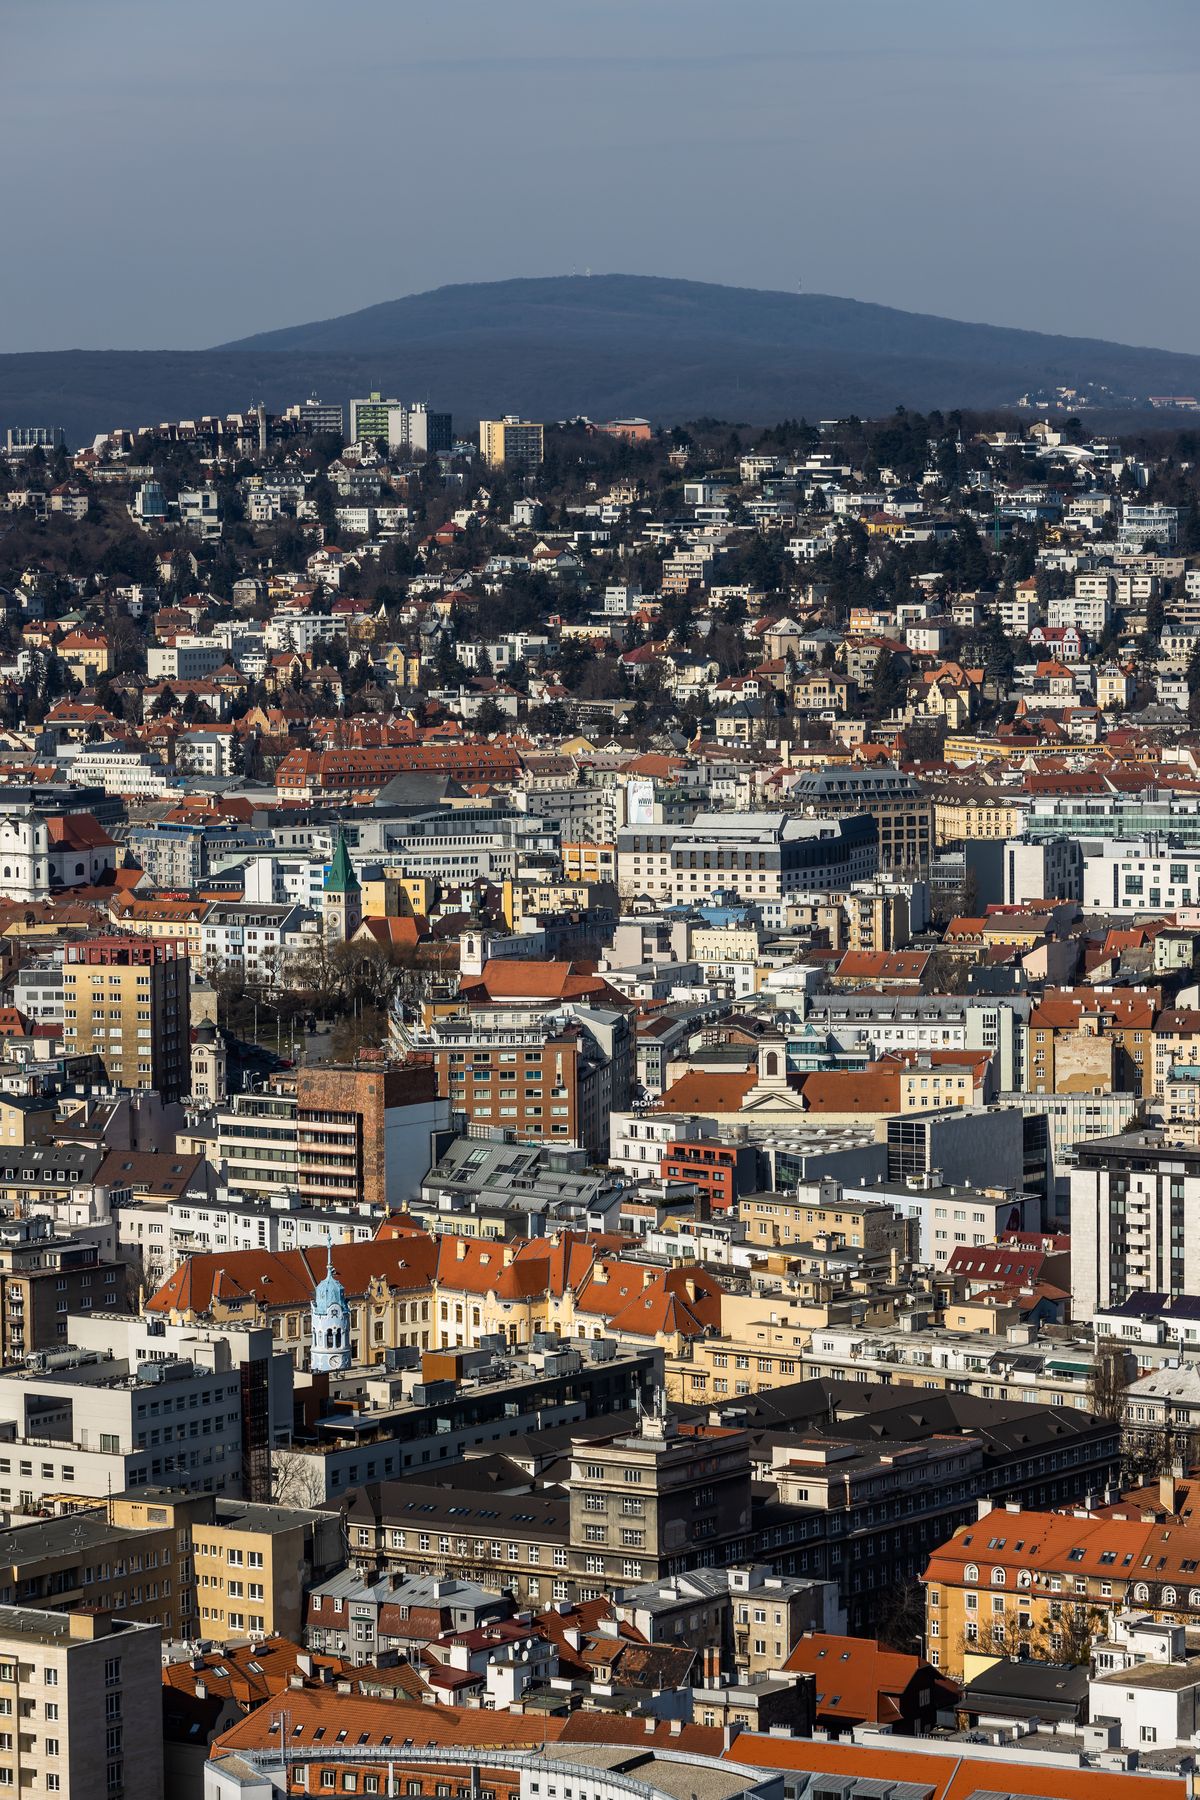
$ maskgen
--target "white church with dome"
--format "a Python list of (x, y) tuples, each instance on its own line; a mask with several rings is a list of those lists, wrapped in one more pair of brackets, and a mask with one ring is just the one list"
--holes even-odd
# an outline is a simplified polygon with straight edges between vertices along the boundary
[(351, 1362), (351, 1325), (349, 1308), (344, 1290), (333, 1269), (331, 1239), (327, 1243), (327, 1273), (316, 1287), (311, 1305), (311, 1346), (310, 1367), (314, 1373), (335, 1373), (349, 1369)]

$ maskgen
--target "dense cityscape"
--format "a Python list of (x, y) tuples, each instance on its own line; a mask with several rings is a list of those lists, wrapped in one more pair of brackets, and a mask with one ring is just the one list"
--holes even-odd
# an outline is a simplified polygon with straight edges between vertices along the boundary
[(1200, 1729), (1200, 1525), (1192, 1520), (1200, 1374), (1200, 432), (1096, 435), (1068, 393), (1023, 416), (948, 415), (659, 427), (644, 418), (481, 421), (382, 394), (117, 429), (77, 448), (50, 422), (10, 424), (0, 465), (0, 1726), (0, 1786), (66, 1794), (240, 1800), (326, 1791), (504, 1800), (808, 1800), (865, 1795), (1183, 1798)]

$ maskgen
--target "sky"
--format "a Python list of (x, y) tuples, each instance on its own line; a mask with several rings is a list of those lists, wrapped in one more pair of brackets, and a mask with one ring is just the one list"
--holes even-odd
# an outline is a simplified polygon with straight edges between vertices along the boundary
[(1192, 0), (647, 0), (55, 0), (0, 0), (0, 105), (7, 170), (0, 216), (0, 350), (197, 348), (456, 282), (581, 272), (625, 272), (843, 295), (958, 318), (1200, 352), (1194, 146), (1185, 133), (1200, 65), (1200, 7)]

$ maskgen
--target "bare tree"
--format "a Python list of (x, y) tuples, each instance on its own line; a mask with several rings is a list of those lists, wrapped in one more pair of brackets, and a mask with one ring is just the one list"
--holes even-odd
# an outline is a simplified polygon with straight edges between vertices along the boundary
[(922, 1654), (925, 1625), (924, 1585), (914, 1579), (897, 1582), (882, 1594), (875, 1616), (875, 1634), (880, 1642), (897, 1651)]
[(1117, 1339), (1107, 1336), (1097, 1339), (1093, 1371), (1088, 1390), (1088, 1410), (1101, 1419), (1121, 1424), (1125, 1419), (1127, 1390), (1129, 1383), (1127, 1352)]
[(1131, 1423), (1127, 1406), (1122, 1437), (1122, 1460), (1124, 1474), (1131, 1480), (1151, 1480), (1192, 1466), (1196, 1452), (1194, 1432), (1174, 1426), (1167, 1418), (1153, 1423)]
[(317, 1507), (323, 1505), (327, 1497), (325, 1475), (320, 1454), (308, 1453), (292, 1448), (277, 1448), (272, 1451), (271, 1495), (274, 1503), (299, 1507)]
[(1053, 1660), (1078, 1665), (1089, 1664), (1093, 1643), (1103, 1628), (1103, 1616), (1099, 1608), (1086, 1604), (1077, 1604), (1064, 1608), (1061, 1617), (1051, 1623), (1050, 1641)]

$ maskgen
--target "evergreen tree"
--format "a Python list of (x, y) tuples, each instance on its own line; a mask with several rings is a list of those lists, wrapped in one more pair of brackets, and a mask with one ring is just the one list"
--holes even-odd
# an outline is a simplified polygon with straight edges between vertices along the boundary
[(884, 718), (903, 703), (906, 696), (907, 680), (901, 660), (892, 653), (881, 649), (874, 665), (868, 701), (868, 708), (872, 717), (877, 720)]

